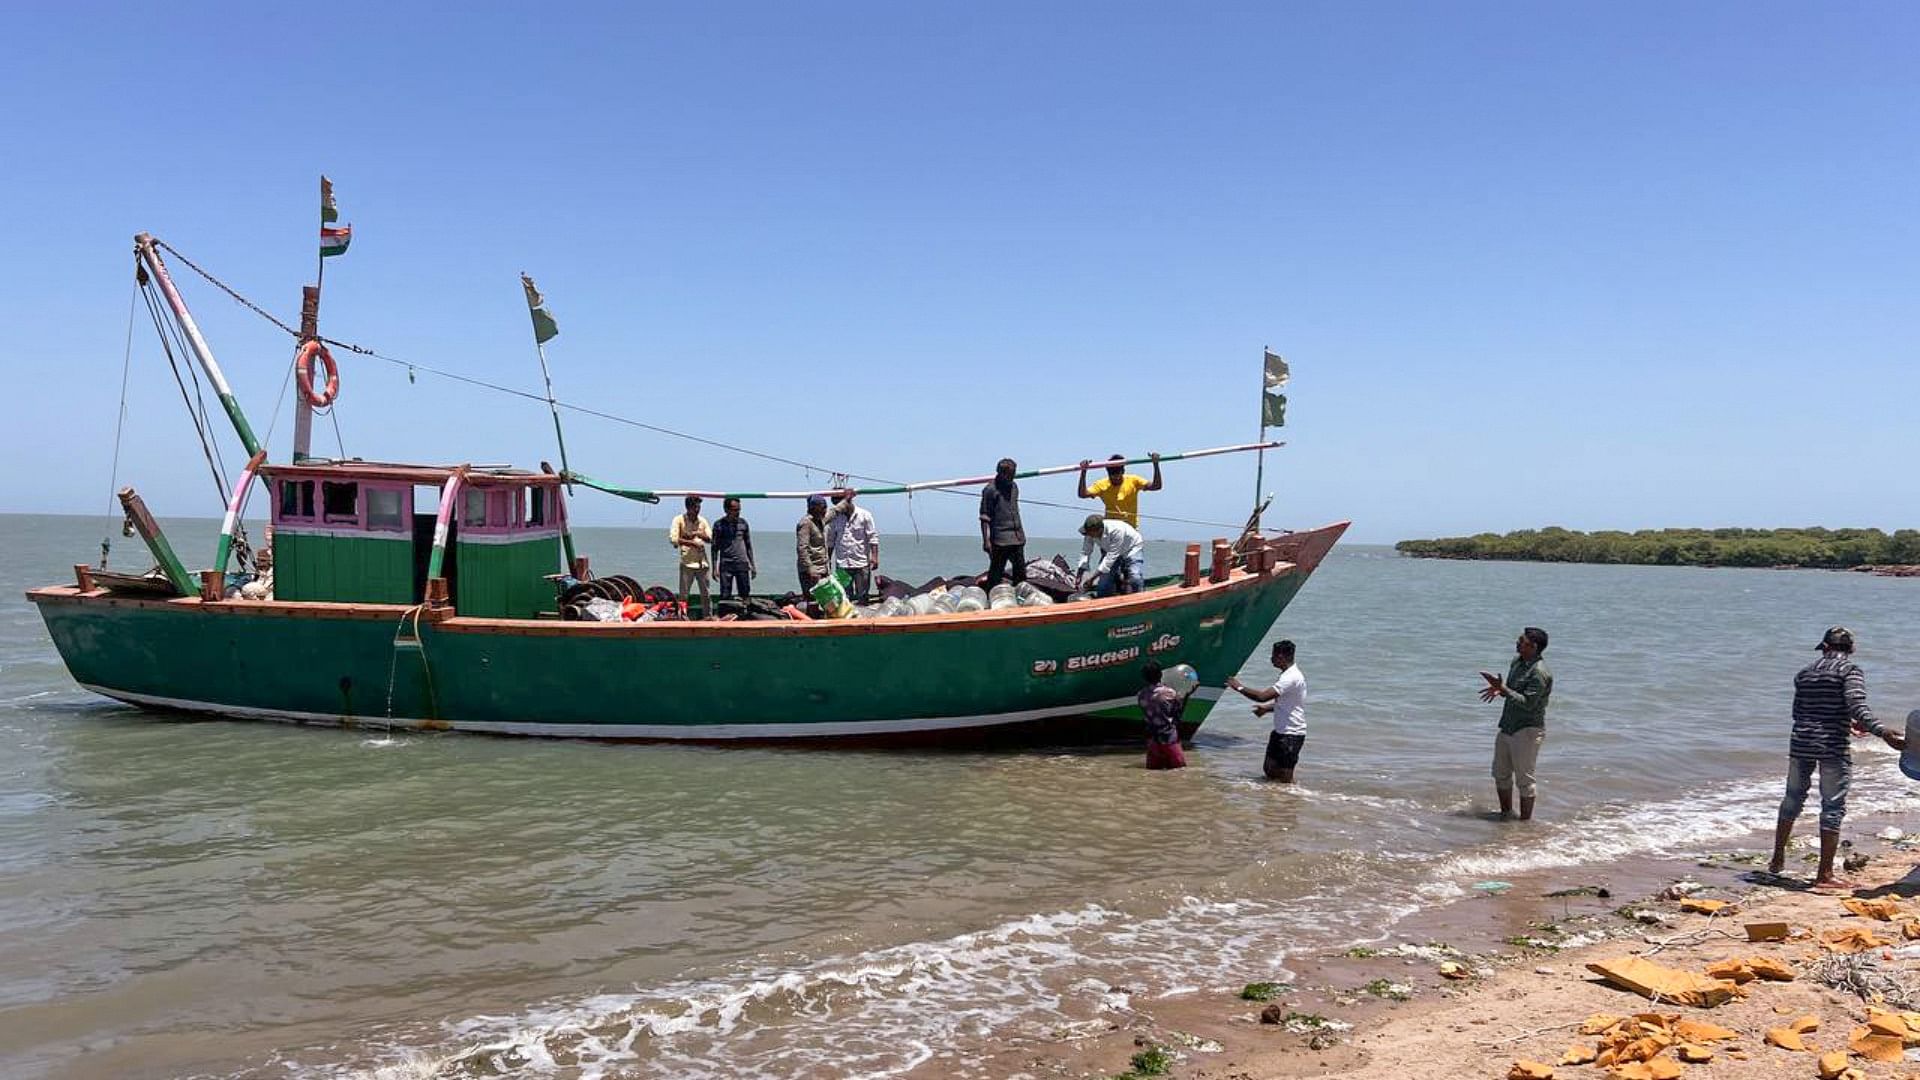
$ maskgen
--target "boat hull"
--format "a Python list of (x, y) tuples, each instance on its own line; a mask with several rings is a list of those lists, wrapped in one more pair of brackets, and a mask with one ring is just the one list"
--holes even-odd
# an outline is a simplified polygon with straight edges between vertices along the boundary
[(298, 723), (617, 740), (975, 745), (984, 742), (1090, 743), (1139, 738), (1143, 723), (1134, 699), (1144, 661), (1192, 664), (1203, 682), (1183, 719), (1189, 736), (1346, 526), (1298, 534), (1290, 558), (1263, 573), (1237, 572), (1225, 581), (1041, 609), (853, 621), (614, 624), (419, 616), (409, 606), (138, 599), (54, 587), (29, 592), (76, 682), (95, 692), (151, 709)]

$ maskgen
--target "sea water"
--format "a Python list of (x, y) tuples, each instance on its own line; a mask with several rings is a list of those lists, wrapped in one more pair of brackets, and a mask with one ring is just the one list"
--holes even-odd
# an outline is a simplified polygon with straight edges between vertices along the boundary
[[(99, 519), (0, 516), (0, 581), (16, 599), (0, 606), (0, 1075), (470, 1077), (508, 1075), (675, 1077), (887, 1076), (988, 1038), (1037, 1036), (1099, 1016), (1116, 984), (1148, 996), (1285, 976), (1288, 956), (1377, 938), (1420, 906), (1449, 902), (1483, 879), (1659, 852), (1711, 849), (1772, 820), (1783, 769), (1792, 676), (1829, 623), (1853, 627), (1875, 706), (1894, 723), (1920, 700), (1920, 581), (1817, 572), (1430, 562), (1352, 544), (1336, 549), (1272, 632), (1294, 640), (1308, 684), (1308, 737), (1294, 789), (1259, 779), (1267, 724), (1232, 694), (1213, 712), (1182, 772), (1146, 773), (1138, 751), (940, 753), (637, 746), (302, 729), (255, 723), (158, 719), (76, 689), (21, 589), (62, 580), (98, 547)], [(1556, 686), (1540, 768), (1540, 819), (1527, 827), (1488, 821), (1493, 706), (1477, 702), (1478, 670), (1504, 670), (1519, 626), (1548, 627)], [(596, 570), (671, 582), (672, 555), (659, 530), (580, 530)], [(883, 567), (913, 581), (980, 568), (978, 539), (886, 537)], [(1917, 804), (1890, 750), (1860, 742), (1853, 827), (1872, 831), (1872, 811)], [(167, 522), (186, 559), (211, 551), (214, 522)], [(760, 552), (763, 590), (779, 584), (785, 552)], [(1239, 677), (1250, 685), (1272, 680), (1262, 647)], [(1074, 550), (1063, 540), (1033, 542), (1036, 554)]]

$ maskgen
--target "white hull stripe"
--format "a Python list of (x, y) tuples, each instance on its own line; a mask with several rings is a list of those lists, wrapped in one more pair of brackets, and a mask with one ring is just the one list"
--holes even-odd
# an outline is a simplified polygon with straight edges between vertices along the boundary
[[(354, 717), (213, 703), (136, 693), (83, 683), (82, 687), (97, 694), (138, 705), (250, 719), (337, 726), (441, 729), (482, 733), (569, 738), (684, 740), (708, 740), (849, 737), (987, 727), (1082, 714), (1135, 704), (1135, 698), (1129, 697), (1050, 708), (984, 715), (853, 722), (730, 724), (581, 724), (439, 721), (408, 718)], [(1200, 700), (1218, 701), (1222, 688), (1201, 687), (1192, 695)]]

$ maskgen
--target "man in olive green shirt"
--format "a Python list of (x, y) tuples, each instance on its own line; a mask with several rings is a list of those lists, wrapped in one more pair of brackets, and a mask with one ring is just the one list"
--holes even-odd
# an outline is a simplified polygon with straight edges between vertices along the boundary
[(1520, 792), (1519, 820), (1531, 820), (1535, 802), (1535, 767), (1545, 732), (1545, 716), (1552, 688), (1552, 674), (1539, 658), (1549, 643), (1546, 630), (1527, 626), (1516, 641), (1516, 656), (1505, 679), (1486, 671), (1480, 673), (1488, 685), (1479, 693), (1483, 703), (1503, 699), (1493, 763), (1493, 773), (1503, 820), (1514, 817), (1513, 796), (1516, 785)]

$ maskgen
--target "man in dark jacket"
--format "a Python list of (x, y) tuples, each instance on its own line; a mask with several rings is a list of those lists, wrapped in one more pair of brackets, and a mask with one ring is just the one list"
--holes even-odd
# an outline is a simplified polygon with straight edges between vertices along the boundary
[(1875, 734), (1896, 749), (1904, 748), (1905, 736), (1884, 728), (1867, 705), (1863, 671), (1851, 660), (1855, 640), (1847, 627), (1835, 626), (1826, 630), (1819, 646), (1821, 657), (1795, 674), (1787, 787), (1779, 809), (1770, 872), (1780, 874), (1785, 866), (1787, 844), (1810, 789), (1814, 773), (1818, 771), (1822, 804), (1819, 819), (1820, 855), (1814, 887), (1843, 887), (1834, 874), (1833, 866), (1851, 778), (1851, 734), (1856, 731)]
[(723, 516), (713, 525), (713, 548), (716, 558), (720, 598), (736, 597), (744, 599), (750, 596), (750, 580), (757, 575), (749, 524), (741, 516), (741, 500), (729, 496), (723, 503)]
[(982, 489), (979, 517), (983, 551), (990, 556), (986, 587), (990, 590), (1008, 576), (1016, 586), (1026, 581), (1024, 545), (1026, 539), (1019, 509), (1019, 488), (1013, 477), (1017, 471), (1017, 464), (1010, 458), (1003, 458), (997, 464), (994, 480)]
[(797, 574), (802, 595), (810, 595), (813, 586), (825, 578), (830, 570), (830, 562), (825, 523), (828, 501), (825, 496), (816, 494), (808, 497), (806, 514), (799, 520), (795, 528)]

